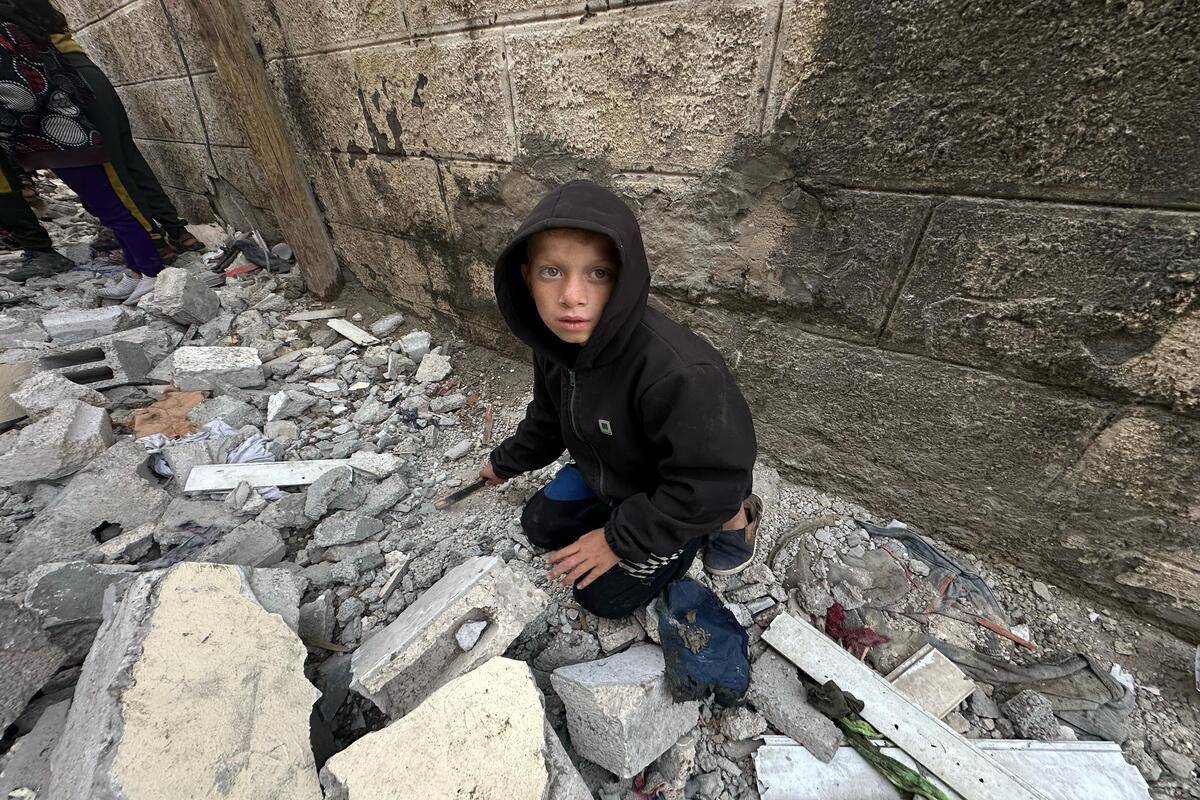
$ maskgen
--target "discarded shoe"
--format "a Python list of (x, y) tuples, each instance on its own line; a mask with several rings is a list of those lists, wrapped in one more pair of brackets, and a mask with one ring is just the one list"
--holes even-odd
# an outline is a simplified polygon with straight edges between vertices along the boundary
[(127, 271), (123, 273), (121, 281), (118, 284), (100, 289), (97, 294), (102, 298), (116, 300), (123, 300), (129, 297), (139, 283), (139, 278), (132, 275)]
[(757, 530), (763, 509), (762, 499), (752, 494), (743, 504), (747, 517), (747, 525), (744, 529), (720, 531), (710, 537), (704, 558), (704, 568), (713, 575), (725, 576), (736, 574), (747, 568), (755, 556), (757, 545)]
[(27, 250), (24, 254), (22, 264), (2, 277), (21, 284), (31, 278), (48, 277), (68, 271), (75, 267), (75, 263), (54, 250), (42, 251), (33, 251)]
[(139, 300), (154, 289), (156, 282), (156, 277), (143, 276), (123, 303), (130, 306), (136, 305)]
[(188, 231), (184, 230), (181, 234), (177, 236), (167, 235), (167, 240), (172, 247), (179, 253), (188, 252), (202, 252), (206, 250), (205, 245)]

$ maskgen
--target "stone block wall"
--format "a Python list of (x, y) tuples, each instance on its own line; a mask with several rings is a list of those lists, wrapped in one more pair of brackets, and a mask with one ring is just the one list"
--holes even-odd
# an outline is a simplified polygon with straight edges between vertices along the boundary
[[(446, 316), (483, 345), (512, 351), (491, 294), (490, 261), (539, 195), (562, 181), (586, 176), (612, 187), (640, 213), (654, 270), (655, 302), (711, 339), (727, 355), (753, 404), (763, 456), (802, 481), (851, 495), (968, 548), (996, 551), (1053, 580), (1129, 606), (1193, 639), (1200, 639), (1200, 165), (1200, 7), (1188, 4), (1071, 0), (1020, 5), (851, 0), (242, 0), (297, 148), (304, 160), (342, 263), (365, 283), (417, 311)], [(273, 222), (258, 170), (182, 0), (72, 0), (66, 4), (83, 42), (121, 87), (142, 145), (188, 213), (238, 215), (270, 229)]]

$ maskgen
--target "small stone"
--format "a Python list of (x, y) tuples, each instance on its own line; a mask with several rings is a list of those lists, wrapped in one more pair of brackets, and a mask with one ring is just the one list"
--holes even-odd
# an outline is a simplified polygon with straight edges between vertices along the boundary
[(401, 348), (405, 356), (415, 363), (420, 362), (429, 351), (431, 344), (431, 335), (425, 331), (413, 331), (402, 337), (400, 341)]
[(483, 620), (464, 623), (458, 630), (455, 635), (456, 641), (460, 649), (464, 652), (469, 652), (476, 644), (488, 625), (487, 621)]
[(1158, 753), (1159, 759), (1171, 774), (1177, 778), (1183, 780), (1190, 779), (1196, 768), (1195, 761), (1177, 752), (1170, 750), (1163, 750)]
[(449, 375), (452, 369), (451, 361), (447, 356), (428, 352), (421, 360), (414, 379), (415, 383), (427, 383), (441, 381)]
[(473, 448), (472, 443), (467, 440), (463, 440), (446, 451), (444, 455), (445, 460), (456, 461), (466, 456)]
[(1046, 741), (1057, 740), (1059, 735), (1059, 723), (1054, 714), (1053, 707), (1045, 696), (1027, 688), (1002, 705), (1004, 713), (1022, 738)]
[(400, 313), (394, 313), (381, 318), (372, 324), (369, 329), (372, 334), (381, 338), (387, 336), (395, 331), (404, 321), (404, 315)]
[(1034, 580), (1032, 583), (1032, 588), (1035, 594), (1042, 599), (1048, 602), (1053, 601), (1053, 597), (1048, 586), (1043, 582)]
[(312, 542), (322, 547), (350, 544), (362, 541), (382, 531), (383, 523), (379, 520), (349, 511), (338, 511), (317, 525)]

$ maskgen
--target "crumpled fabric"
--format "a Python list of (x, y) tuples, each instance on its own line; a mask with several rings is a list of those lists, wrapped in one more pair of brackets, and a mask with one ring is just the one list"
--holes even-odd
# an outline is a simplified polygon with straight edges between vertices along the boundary
[(1049, 700), (1058, 718), (1079, 730), (1119, 744), (1124, 742), (1128, 735), (1126, 722), (1135, 702), (1134, 692), (1100, 667), (1097, 661), (1088, 654), (1072, 653), (1045, 654), (1038, 663), (1019, 665), (991, 658), (982, 654), (932, 638), (929, 642), (976, 680), (999, 687), (1004, 695), (1010, 697), (1026, 689), (1037, 691)]
[(172, 439), (193, 434), (197, 430), (197, 426), (188, 416), (189, 412), (206, 399), (207, 393), (202, 391), (184, 391), (169, 387), (156, 402), (145, 408), (135, 411), (129, 419), (135, 438), (140, 439), (155, 435), (161, 435)]
[[(220, 419), (215, 419), (206, 424), (196, 433), (172, 439), (160, 433), (140, 438), (136, 441), (144, 446), (151, 455), (150, 466), (155, 473), (164, 477), (173, 477), (173, 472), (167, 463), (162, 451), (169, 445), (185, 443), (238, 435), (239, 431), (233, 428)], [(271, 440), (262, 434), (256, 434), (249, 437), (228, 454), (225, 463), (267, 463), (277, 461), (274, 455), (266, 446)], [(270, 501), (278, 500), (284, 494), (276, 486), (264, 486), (256, 489), (263, 498)]]
[(702, 700), (712, 693), (719, 704), (728, 707), (738, 705), (744, 697), (750, 685), (750, 667), (747, 634), (731, 612), (711, 590), (687, 577), (668, 584), (657, 607), (659, 632), (666, 666), (666, 679), (675, 701)]
[(891, 638), (868, 627), (857, 628), (848, 626), (845, 621), (845, 612), (841, 604), (836, 601), (829, 606), (826, 612), (825, 633), (837, 641), (847, 650), (859, 658), (865, 657), (866, 651), (875, 646), (888, 643)]

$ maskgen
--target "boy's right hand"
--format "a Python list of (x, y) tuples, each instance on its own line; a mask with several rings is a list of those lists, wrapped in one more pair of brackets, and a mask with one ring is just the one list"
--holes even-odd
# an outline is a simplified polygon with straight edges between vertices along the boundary
[(497, 476), (489, 459), (479, 471), (480, 477), (485, 479), (487, 486), (496, 486), (504, 483), (504, 479)]

